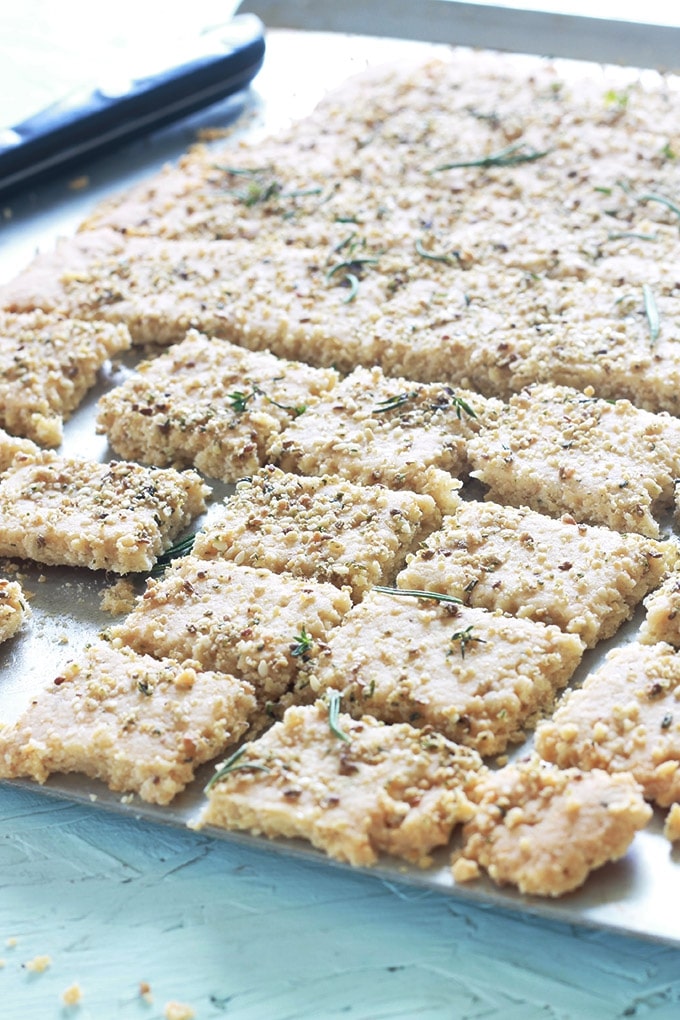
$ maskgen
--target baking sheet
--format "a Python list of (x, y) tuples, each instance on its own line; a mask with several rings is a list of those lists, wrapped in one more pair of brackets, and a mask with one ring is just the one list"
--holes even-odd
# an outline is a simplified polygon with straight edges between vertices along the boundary
[[(327, 89), (370, 64), (394, 60), (417, 60), (434, 51), (429, 45), (392, 40), (280, 31), (269, 34), (267, 60), (250, 95), (221, 105), (182, 125), (136, 144), (112, 160), (82, 168), (90, 182), (84, 190), (70, 190), (67, 182), (56, 183), (12, 204), (0, 229), (0, 282), (11, 278), (32, 256), (36, 248), (50, 249), (58, 235), (71, 234), (97, 201), (136, 182), (182, 152), (202, 125), (232, 124), (237, 113), (243, 113), (235, 133), (273, 131), (292, 117), (303, 116)], [(581, 890), (554, 902), (524, 897), (510, 890), (500, 890), (485, 880), (455, 888), (448, 865), (449, 851), (441, 851), (434, 866), (425, 871), (385, 860), (369, 872), (381, 880), (415, 885), (431, 891), (456, 896), (490, 907), (499, 907), (680, 944), (680, 922), (671, 906), (680, 900), (680, 858), (661, 834), (662, 820), (659, 814), (648, 829), (638, 835), (626, 859), (597, 871)], [(0, 719), (12, 719), (21, 711), (35, 686), (51, 679), (82, 645), (113, 622), (99, 607), (101, 592), (116, 579), (83, 571), (19, 564), (19, 576), (32, 597), (33, 619), (18, 637), (0, 648)], [(206, 766), (192, 786), (166, 808), (146, 804), (135, 797), (122, 797), (81, 776), (52, 777), (42, 789), (45, 793), (161, 824), (184, 826), (196, 820), (203, 800), (202, 787), (213, 768)], [(63, 451), (105, 460), (110, 456), (105, 439), (94, 434), (95, 405), (98, 395), (119, 382), (126, 366), (106, 368), (86, 404), (66, 427)], [(340, 867), (301, 841), (273, 842), (207, 828), (212, 837), (298, 856), (331, 867)], [(583, 672), (595, 666), (612, 642), (586, 655)], [(616, 637), (618, 643), (635, 633), (635, 622)], [(228, 488), (214, 485), (215, 499), (221, 499)]]

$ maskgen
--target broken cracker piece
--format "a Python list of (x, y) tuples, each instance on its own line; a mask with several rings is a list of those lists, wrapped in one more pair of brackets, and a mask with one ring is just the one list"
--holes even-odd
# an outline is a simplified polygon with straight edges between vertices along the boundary
[(441, 523), (441, 516), (431, 497), (403, 491), (396, 492), (381, 486), (360, 486), (333, 476), (312, 477), (288, 474), (269, 465), (249, 479), (239, 483), (234, 493), (196, 536), (192, 553), (203, 559), (222, 558), (240, 564), (293, 574), (351, 588), (353, 600), (358, 601), (373, 585), (391, 583), (408, 552)]
[(67, 664), (51, 685), (39, 693), (16, 723), (0, 731), (0, 775), (4, 778), (30, 777), (42, 783), (54, 772), (79, 772), (107, 783), (113, 791), (137, 792), (144, 801), (167, 805), (193, 778), (197, 766), (218, 756), (245, 733), (256, 705), (252, 686), (224, 673), (203, 671), (198, 663), (157, 660), (104, 642), (88, 647), (80, 656)]
[(471, 749), (460, 747), (430, 731), (419, 731), (406, 724), (387, 726), (367, 716), (358, 721), (341, 713), (330, 728), (328, 704), (320, 702), (310, 706), (288, 708), (282, 720), (245, 749), (238, 762), (238, 769), (217, 776), (208, 793), (209, 800), (197, 827), (209, 825), (235, 830), (246, 829), (257, 835), (305, 838), (334, 858), (360, 867), (375, 864), (381, 852), (401, 857), (422, 867), (431, 863), (430, 851), (447, 842), (455, 825), (470, 818), (474, 810), (469, 795), (483, 768), (480, 757)]
[(577, 636), (564, 634), (556, 627), (398, 593), (371, 592), (349, 614), (329, 638), (328, 647), (319, 658), (311, 683), (316, 691), (332, 689), (342, 692), (344, 706), (355, 718), (367, 713), (386, 722), (410, 722), (413, 726), (431, 728), (486, 755), (502, 753), (509, 742), (522, 742), (525, 728), (551, 707), (557, 691), (565, 685), (581, 660), (583, 645)]
[(558, 897), (581, 886), (592, 870), (624, 856), (637, 831), (647, 825), (652, 813), (633, 777), (625, 774), (613, 776), (599, 769), (587, 773), (574, 768), (563, 771), (533, 760), (507, 766), (484, 777), (478, 789), (480, 796), (474, 816), (463, 829), (464, 846), (452, 862), (456, 881), (476, 878), (475, 865), (484, 869), (497, 885), (516, 885), (523, 894)]
[(573, 766), (585, 769), (600, 768), (612, 773), (630, 772), (642, 787), (646, 798), (664, 807), (680, 798), (680, 713), (677, 706), (680, 693), (680, 654), (668, 644), (660, 642), (649, 645), (633, 643), (611, 650), (602, 665), (586, 679), (582, 687), (566, 694), (551, 719), (539, 724), (536, 735), (536, 747), (541, 757), (563, 768)]
[(143, 467), (135, 463), (115, 461), (102, 464), (93, 461), (59, 457), (52, 452), (18, 453), (0, 481), (0, 555), (21, 557), (44, 563), (110, 570), (117, 573), (148, 572), (159, 557), (192, 520), (205, 510), (205, 497), (209, 491), (197, 473)]
[(495, 503), (461, 502), (451, 515), (443, 518), (442, 528), (430, 535), (397, 578), (398, 587), (447, 593), (461, 599), (464, 603), (556, 625), (567, 632), (576, 634), (590, 647), (614, 634), (647, 592), (656, 587), (678, 557), (677, 546), (673, 541), (660, 542), (634, 534), (622, 535), (607, 528), (579, 524), (568, 514), (557, 520), (526, 508), (503, 507)]

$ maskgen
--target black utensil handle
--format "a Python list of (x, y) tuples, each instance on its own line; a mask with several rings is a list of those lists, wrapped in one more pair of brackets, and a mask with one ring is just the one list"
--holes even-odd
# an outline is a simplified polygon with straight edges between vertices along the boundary
[(265, 51), (264, 30), (261, 21), (253, 15), (238, 15), (220, 34), (213, 49), (161, 73), (132, 81), (119, 93), (97, 89), (81, 96), (69, 97), (50, 106), (9, 129), (0, 130), (0, 196), (4, 197), (10, 193), (91, 158), (228, 96), (246, 87), (261, 67)]

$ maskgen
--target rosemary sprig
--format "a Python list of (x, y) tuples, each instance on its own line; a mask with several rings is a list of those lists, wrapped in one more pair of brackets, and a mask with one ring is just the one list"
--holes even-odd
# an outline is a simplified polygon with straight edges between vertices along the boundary
[(422, 237), (415, 240), (415, 249), (418, 255), (425, 259), (450, 265), (460, 259), (459, 253), (454, 250), (449, 253), (433, 253), (424, 248)]
[(342, 270), (350, 271), (362, 265), (374, 265), (378, 263), (378, 258), (369, 256), (355, 256), (336, 263), (326, 272), (326, 280), (331, 280), (335, 274)]
[(354, 274), (349, 273), (345, 275), (343, 282), (347, 282), (350, 288), (348, 296), (342, 300), (346, 305), (356, 299), (359, 287), (359, 278)]
[(336, 691), (331, 691), (328, 695), (328, 721), (330, 730), (336, 738), (348, 743), (350, 742), (350, 738), (342, 729), (339, 724), (340, 707), (342, 696), (340, 692)]
[(243, 413), (247, 410), (248, 403), (257, 395), (261, 395), (262, 392), (259, 387), (255, 385), (248, 394), (240, 390), (235, 390), (225, 396), (230, 401), (232, 409), (238, 414)]
[(157, 559), (150, 573), (152, 577), (160, 576), (173, 559), (187, 555), (191, 552), (195, 539), (195, 533), (192, 533), (176, 543), (163, 552)]
[(658, 234), (649, 234), (632, 231), (622, 231), (618, 232), (610, 231), (607, 236), (608, 240), (631, 239), (636, 239), (648, 241), (658, 241)]
[[(470, 625), (464, 630), (456, 632), (451, 636), (451, 642), (458, 642), (460, 648), (461, 658), (465, 659), (466, 646), (472, 642), (481, 643), (488, 643), (483, 639), (473, 636), (472, 631), (474, 625)], [(449, 655), (453, 654), (452, 649), (446, 654)]]
[(469, 403), (455, 394), (452, 394), (450, 402), (456, 409), (456, 413), (458, 420), (462, 420), (462, 412), (465, 412), (469, 416), (475, 419), (477, 418), (476, 413)]
[(520, 140), (492, 154), (475, 159), (458, 161), (439, 165), (429, 172), (433, 173), (458, 168), (485, 167), (504, 167), (513, 166), (524, 163), (533, 162), (546, 156), (552, 150), (537, 150)]
[(378, 403), (372, 410), (372, 414), (382, 413), (396, 409), (402, 406), (419, 395), (419, 390), (412, 391), (394, 395)]
[(383, 586), (373, 586), (373, 590), (385, 594), (430, 599), (441, 602), (461, 605), (463, 601), (459, 598), (449, 594), (430, 591), (405, 589)]
[(240, 760), (251, 745), (245, 744), (237, 750), (218, 767), (215, 773), (204, 789), (205, 794), (209, 792), (215, 784), (231, 773), (238, 770), (253, 770), (267, 772), (271, 771), (268, 767), (254, 762), (240, 762)]
[(654, 294), (651, 288), (648, 284), (643, 284), (642, 288), (645, 313), (649, 324), (650, 341), (653, 346), (660, 334), (660, 318), (658, 308)]
[(664, 206), (680, 218), (680, 206), (664, 196), (654, 193), (646, 193), (638, 197), (637, 201), (640, 203), (655, 202)]
[(292, 656), (304, 659), (312, 649), (314, 643), (314, 639), (306, 630), (304, 625), (300, 628), (300, 633), (294, 636), (293, 642), (290, 646), (290, 651)]

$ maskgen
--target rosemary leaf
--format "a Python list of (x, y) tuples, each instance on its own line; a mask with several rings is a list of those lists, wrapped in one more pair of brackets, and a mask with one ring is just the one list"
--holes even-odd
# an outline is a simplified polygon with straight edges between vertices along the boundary
[(450, 265), (457, 261), (460, 257), (456, 250), (449, 253), (434, 253), (430, 252), (424, 247), (422, 239), (418, 238), (415, 242), (415, 249), (418, 255), (426, 259)]
[(660, 318), (658, 308), (654, 294), (651, 288), (648, 284), (642, 284), (644, 307), (648, 322), (650, 335), (650, 341), (653, 346), (660, 334)]
[(542, 158), (548, 154), (551, 150), (544, 150), (540, 151), (528, 146), (523, 141), (518, 141), (492, 154), (476, 159), (459, 161), (440, 165), (434, 168), (431, 173), (457, 168), (486, 167), (506, 167), (535, 161)]
[(195, 539), (195, 533), (192, 533), (163, 552), (157, 559), (150, 573), (152, 577), (159, 576), (170, 563), (174, 559), (187, 555), (191, 552)]
[(374, 586), (373, 590), (382, 593), (392, 595), (429, 599), (441, 602), (462, 605), (462, 600), (455, 596), (449, 594), (422, 590), (413, 590), (382, 586)]
[(350, 737), (340, 728), (339, 721), (340, 707), (342, 695), (337, 691), (331, 691), (328, 696), (328, 721), (330, 730), (336, 738), (348, 743), (350, 742)]
[(232, 409), (238, 414), (243, 413), (247, 410), (247, 406), (250, 400), (257, 395), (261, 395), (262, 391), (257, 386), (253, 386), (252, 390), (247, 395), (244, 391), (235, 390), (225, 396), (230, 401)]
[(238, 770), (253, 770), (257, 771), (270, 772), (269, 768), (261, 764), (248, 762), (240, 762), (240, 760), (249, 747), (249, 744), (245, 744), (237, 750), (218, 767), (215, 773), (206, 786), (203, 792), (208, 793), (215, 784), (231, 773)]
[(332, 266), (326, 273), (326, 280), (330, 280), (337, 273), (342, 270), (350, 271), (361, 265), (376, 265), (379, 260), (374, 257), (366, 257), (360, 256), (341, 261)]
[(608, 234), (608, 240), (628, 239), (627, 238), (649, 241), (658, 241), (658, 235), (654, 234), (649, 234), (632, 231), (622, 231), (618, 232), (610, 231)]
[(294, 636), (293, 642), (290, 646), (290, 651), (292, 656), (304, 659), (308, 654), (312, 648), (314, 641), (313, 637), (307, 632), (304, 625), (300, 628), (300, 633)]
[(402, 406), (419, 395), (419, 390), (414, 390), (389, 397), (377, 404), (372, 410), (373, 414), (382, 413), (396, 409)]
[(469, 416), (475, 419), (477, 418), (476, 413), (469, 403), (462, 398), (454, 394), (451, 398), (452, 405), (456, 408), (457, 417), (460, 421), (462, 417), (462, 412), (465, 412)]
[(667, 208), (677, 216), (680, 217), (680, 207), (672, 201), (664, 196), (653, 193), (647, 193), (638, 197), (638, 202), (640, 203), (655, 202), (664, 206)]
[(343, 303), (348, 304), (355, 300), (359, 287), (359, 280), (356, 275), (349, 273), (345, 275), (344, 279), (349, 285), (350, 290), (348, 296), (343, 299)]
[[(472, 642), (481, 643), (487, 643), (484, 639), (478, 638), (472, 635), (473, 625), (469, 625), (465, 630), (453, 633), (451, 637), (451, 642), (458, 642), (459, 644), (461, 656), (464, 660), (467, 645)], [(452, 651), (448, 651), (447, 655), (452, 654)]]

